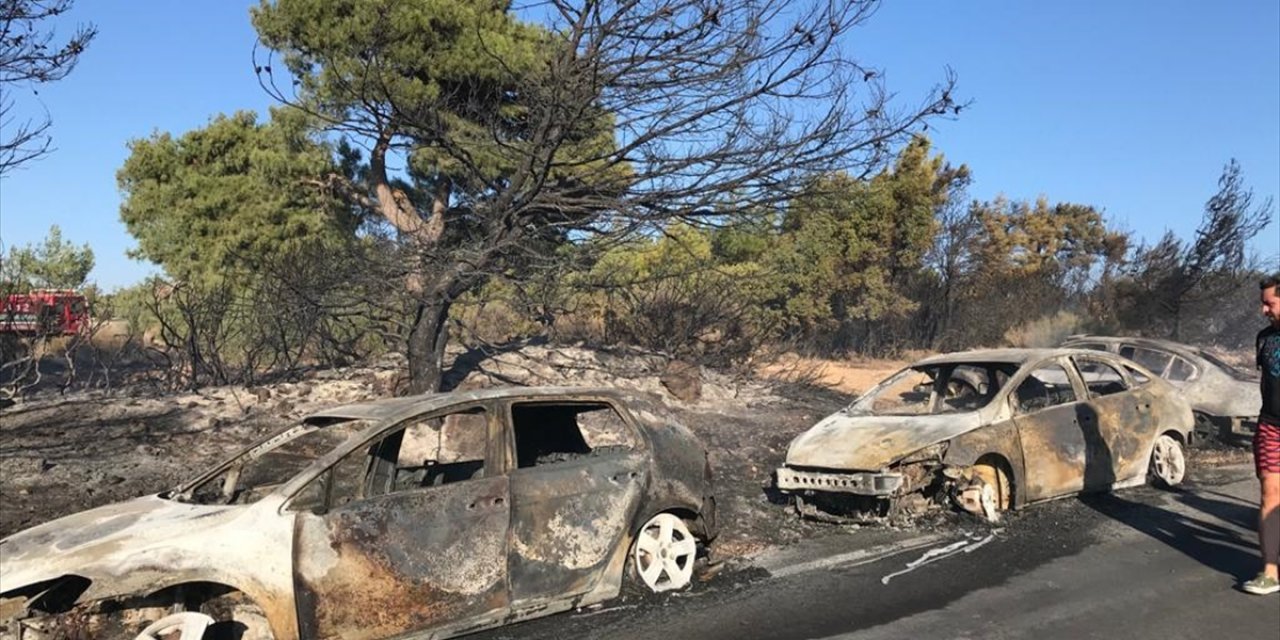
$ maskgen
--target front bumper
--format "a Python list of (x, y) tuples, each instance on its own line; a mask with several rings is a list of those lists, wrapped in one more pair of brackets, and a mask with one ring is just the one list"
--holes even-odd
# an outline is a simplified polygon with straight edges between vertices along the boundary
[(799, 470), (784, 466), (776, 470), (776, 485), (779, 490), (785, 492), (816, 491), (882, 497), (892, 496), (902, 488), (904, 483), (904, 476), (900, 473), (813, 471)]

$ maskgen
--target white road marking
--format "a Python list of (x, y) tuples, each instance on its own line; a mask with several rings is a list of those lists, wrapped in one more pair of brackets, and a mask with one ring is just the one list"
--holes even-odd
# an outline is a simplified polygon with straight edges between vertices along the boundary
[(907, 564), (905, 569), (884, 576), (881, 580), (882, 584), (888, 584), (892, 578), (903, 575), (933, 562), (962, 553), (969, 553), (985, 545), (994, 539), (996, 533), (992, 533), (979, 540), (967, 538), (941, 548), (931, 549), (916, 560)]
[(769, 570), (772, 578), (780, 578), (817, 570), (856, 566), (878, 561), (894, 555), (923, 548), (937, 544), (944, 538), (940, 535), (928, 535), (903, 542), (854, 551)]

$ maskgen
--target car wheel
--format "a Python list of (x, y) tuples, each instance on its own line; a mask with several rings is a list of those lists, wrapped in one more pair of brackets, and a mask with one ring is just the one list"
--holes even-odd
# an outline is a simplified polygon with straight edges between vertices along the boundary
[(682, 519), (672, 513), (662, 513), (653, 517), (640, 528), (635, 537), (629, 557), (631, 575), (649, 591), (655, 593), (685, 588), (691, 581), (694, 566), (697, 556), (697, 541)]
[(207, 630), (203, 640), (274, 640), (268, 621), (262, 609), (238, 592), (233, 592), (205, 602), (202, 611), (209, 614), (216, 621)]
[(210, 616), (196, 612), (179, 612), (168, 615), (149, 625), (140, 632), (134, 640), (203, 640), (206, 629), (215, 621)]
[(1006, 511), (1011, 507), (1012, 489), (1008, 475), (1000, 465), (995, 463), (980, 463), (974, 466), (974, 472), (983, 482), (984, 487), (982, 499), (985, 504), (989, 503), (991, 510), (996, 513)]
[(1186, 460), (1182, 444), (1179, 439), (1170, 434), (1166, 433), (1159, 436), (1153, 445), (1149, 467), (1149, 475), (1156, 483), (1169, 488), (1179, 485), (1184, 478), (1186, 467)]

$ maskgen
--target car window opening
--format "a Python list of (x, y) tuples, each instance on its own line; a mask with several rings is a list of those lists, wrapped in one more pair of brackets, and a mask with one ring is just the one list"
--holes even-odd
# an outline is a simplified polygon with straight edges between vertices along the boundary
[(486, 476), (485, 460), (488, 441), (488, 417), (481, 407), (453, 413), (414, 419), (367, 445), (354, 450), (309, 483), (291, 500), (290, 510), (309, 510), (318, 513), (341, 507), (357, 500), (408, 491), (433, 488)]
[(629, 449), (634, 445), (630, 433), (621, 418), (610, 406), (603, 404), (529, 404), (516, 404), (512, 408), (512, 422), (515, 440), (517, 468), (527, 468), (571, 461), (586, 457)]
[(394, 462), (395, 471), (391, 491), (399, 491), (420, 487), (433, 487), (483, 477), (486, 447), (488, 436), (487, 416), (481, 408), (418, 422), (384, 439), (379, 457)]
[(1030, 373), (1019, 385), (1012, 396), (1015, 406), (1019, 413), (1030, 413), (1051, 407), (1076, 402), (1076, 397), (1066, 370), (1056, 364), (1048, 364), (1040, 367)]
[(1102, 361), (1085, 358), (1079, 358), (1077, 362), (1077, 368), (1089, 391), (1091, 396), (1098, 397), (1124, 392), (1128, 388), (1121, 373), (1114, 367)]

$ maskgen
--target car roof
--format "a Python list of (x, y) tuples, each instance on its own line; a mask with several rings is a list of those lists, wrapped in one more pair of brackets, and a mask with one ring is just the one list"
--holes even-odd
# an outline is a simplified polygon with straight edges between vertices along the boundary
[(354, 403), (327, 408), (304, 417), (303, 422), (322, 422), (333, 419), (346, 420), (357, 419), (378, 421), (407, 412), (420, 413), (456, 404), (503, 399), (532, 400), (562, 399), (567, 400), (597, 398), (605, 396), (620, 400), (622, 395), (618, 390), (604, 387), (497, 387), (477, 390), (440, 393), (431, 393), (412, 396), (388, 398), (359, 403)]
[(1082, 342), (1107, 343), (1115, 344), (1126, 343), (1165, 350), (1182, 356), (1200, 356), (1204, 350), (1199, 347), (1164, 339), (1151, 338), (1132, 336), (1106, 336), (1082, 334), (1068, 337), (1064, 345)]
[(1057, 347), (1055, 348), (1009, 348), (974, 350), (942, 354), (917, 361), (911, 366), (982, 362), (998, 362), (1011, 363), (1019, 365), (1063, 355), (1096, 355), (1100, 352), (1083, 349)]

